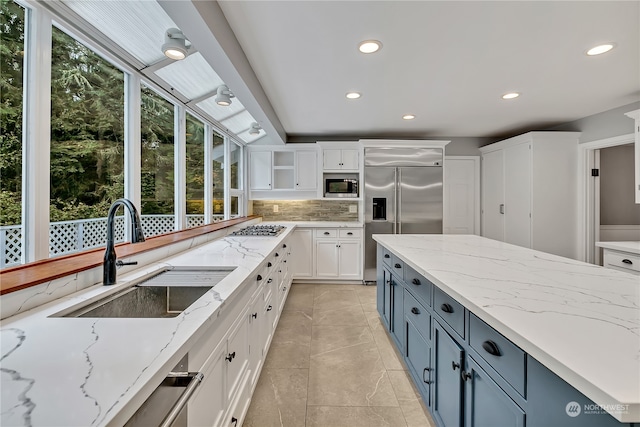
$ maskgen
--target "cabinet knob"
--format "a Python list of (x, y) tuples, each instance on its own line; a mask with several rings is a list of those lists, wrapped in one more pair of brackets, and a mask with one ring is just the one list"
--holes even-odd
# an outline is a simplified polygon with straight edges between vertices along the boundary
[(388, 254), (384, 254), (384, 258), (386, 259), (390, 258), (390, 255)]
[(230, 362), (234, 359), (236, 354), (235, 351), (233, 352), (228, 354), (225, 358), (225, 360), (229, 361)]
[(421, 285), (421, 283), (419, 279), (415, 278), (413, 278), (411, 283), (415, 285)]
[(238, 419), (234, 417), (232, 417), (231, 419), (231, 423), (235, 426), (233, 427), (237, 427), (237, 425)]
[(266, 311), (268, 312), (272, 310), (273, 309), (272, 305), (270, 305), (268, 306)]
[(453, 308), (450, 304), (446, 303), (445, 303), (440, 306), (440, 308), (441, 310), (446, 313), (452, 313), (454, 312)]
[(463, 370), (461, 372), (461, 377), (463, 381), (466, 381), (472, 378), (472, 374)]
[(499, 348), (496, 343), (490, 340), (488, 340), (483, 342), (482, 346), (484, 350), (490, 354), (495, 356), (500, 357), (502, 354)]
[(402, 265), (398, 263), (397, 262), (394, 266), (394, 267), (400, 269), (398, 268), (402, 268)]
[(455, 362), (456, 361), (452, 361), (452, 368), (454, 371), (458, 368), (460, 368), (460, 364)]
[(500, 204), (499, 207), (499, 212), (500, 214), (504, 214), (505, 212), (505, 206), (504, 204)]
[(270, 262), (268, 262), (267, 267), (272, 267), (272, 263)]
[(258, 318), (257, 317), (257, 312), (252, 314), (251, 313), (251, 317), (254, 319)]
[(275, 257), (279, 257), (279, 253), (276, 252), (275, 255)]
[(261, 281), (263, 279), (261, 275), (258, 275), (257, 277), (257, 281)]
[(285, 244), (283, 244), (282, 247), (285, 248), (288, 246)]
[(287, 289), (286, 285), (284, 288), (283, 286), (283, 291), (284, 293)]
[(326, 231), (325, 230), (324, 235), (330, 235), (330, 233)]
[(623, 259), (622, 262), (623, 263), (630, 265), (634, 264), (633, 263), (631, 260), (627, 259)]
[(347, 235), (352, 236), (353, 234), (353, 232), (348, 232)]
[(430, 384), (433, 382), (429, 380), (424, 377), (431, 371), (431, 368), (424, 368), (423, 371), (422, 378), (424, 383), (426, 384)]
[(267, 282), (268, 283), (272, 283), (273, 279), (271, 278), (269, 278)]
[(411, 313), (415, 314), (416, 315), (420, 314), (420, 310), (416, 307), (414, 307), (411, 309)]

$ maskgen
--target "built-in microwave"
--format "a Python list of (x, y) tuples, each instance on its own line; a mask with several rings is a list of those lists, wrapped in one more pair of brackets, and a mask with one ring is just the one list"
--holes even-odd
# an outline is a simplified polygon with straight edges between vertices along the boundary
[(325, 197), (349, 197), (358, 198), (358, 179), (344, 179), (340, 178), (336, 179), (332, 178), (326, 178), (325, 181)]

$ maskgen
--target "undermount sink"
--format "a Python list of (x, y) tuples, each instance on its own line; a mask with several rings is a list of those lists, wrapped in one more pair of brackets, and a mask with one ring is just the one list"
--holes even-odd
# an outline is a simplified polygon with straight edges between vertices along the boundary
[(86, 303), (79, 307), (72, 307), (54, 315), (52, 317), (122, 318), (167, 318), (176, 317), (234, 270), (237, 267), (168, 267), (139, 279), (125, 288), (106, 297)]

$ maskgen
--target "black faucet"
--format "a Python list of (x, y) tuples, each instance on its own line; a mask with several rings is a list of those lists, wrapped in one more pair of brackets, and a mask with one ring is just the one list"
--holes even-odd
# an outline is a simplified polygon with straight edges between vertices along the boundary
[[(116, 267), (125, 264), (117, 260), (115, 249), (114, 225), (115, 221), (115, 215), (120, 205), (125, 206), (128, 210), (130, 215), (132, 231), (131, 236), (131, 243), (145, 242), (145, 239), (140, 218), (136, 209), (132, 202), (127, 199), (122, 198), (115, 201), (111, 206), (108, 213), (107, 222), (107, 236), (106, 249), (104, 257), (103, 278), (103, 285), (112, 285), (116, 283)], [(138, 264), (134, 262), (127, 264)]]

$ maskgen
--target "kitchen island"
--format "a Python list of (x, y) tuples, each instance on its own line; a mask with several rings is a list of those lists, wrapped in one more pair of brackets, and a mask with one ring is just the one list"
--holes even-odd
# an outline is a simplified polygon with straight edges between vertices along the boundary
[[(224, 343), (239, 343), (246, 351), (254, 335), (259, 335), (267, 323), (260, 316), (264, 313), (274, 327), (278, 317), (273, 307), (282, 307), (291, 279), (290, 274), (272, 270), (285, 262), (292, 248), (286, 246), (295, 226), (287, 223), (287, 229), (276, 237), (227, 236), (121, 276), (115, 286), (97, 285), (3, 320), (0, 331), (2, 407), (1, 426), (123, 426), (184, 355), (189, 354), (189, 371), (212, 365), (194, 398), (206, 401), (208, 406), (203, 409), (189, 407), (189, 414), (197, 417), (214, 406), (214, 398), (222, 396), (223, 408), (221, 414), (234, 415), (241, 420), (251, 392), (261, 366), (253, 353), (244, 360), (240, 352), (231, 359), (227, 373)], [(55, 317), (60, 312), (126, 287), (134, 281), (166, 267), (236, 267), (233, 271), (175, 318), (84, 318)], [(219, 385), (217, 395), (203, 396), (204, 390), (215, 389), (215, 383), (204, 384), (209, 379), (215, 379), (218, 365), (223, 367), (218, 371), (226, 376), (229, 388), (226, 394)], [(259, 320), (259, 333), (251, 324), (254, 306)], [(259, 343), (268, 347), (268, 329)], [(267, 290), (267, 280), (273, 292)]]
[[(397, 345), (401, 350), (427, 405), (440, 425), (474, 424), (486, 403), (468, 401), (476, 397), (473, 387), (490, 384), (489, 390), (500, 400), (490, 400), (492, 413), (484, 415), (491, 418), (503, 409), (509, 425), (537, 425), (611, 425), (640, 421), (640, 290), (637, 277), (597, 266), (476, 236), (448, 235), (374, 235), (378, 245), (378, 308)], [(443, 407), (441, 392), (451, 390), (460, 391), (459, 408)], [(417, 346), (432, 356), (423, 361), (414, 351)], [(442, 351), (449, 342), (455, 357), (448, 361), (450, 354)], [(447, 376), (459, 371), (448, 384)]]

